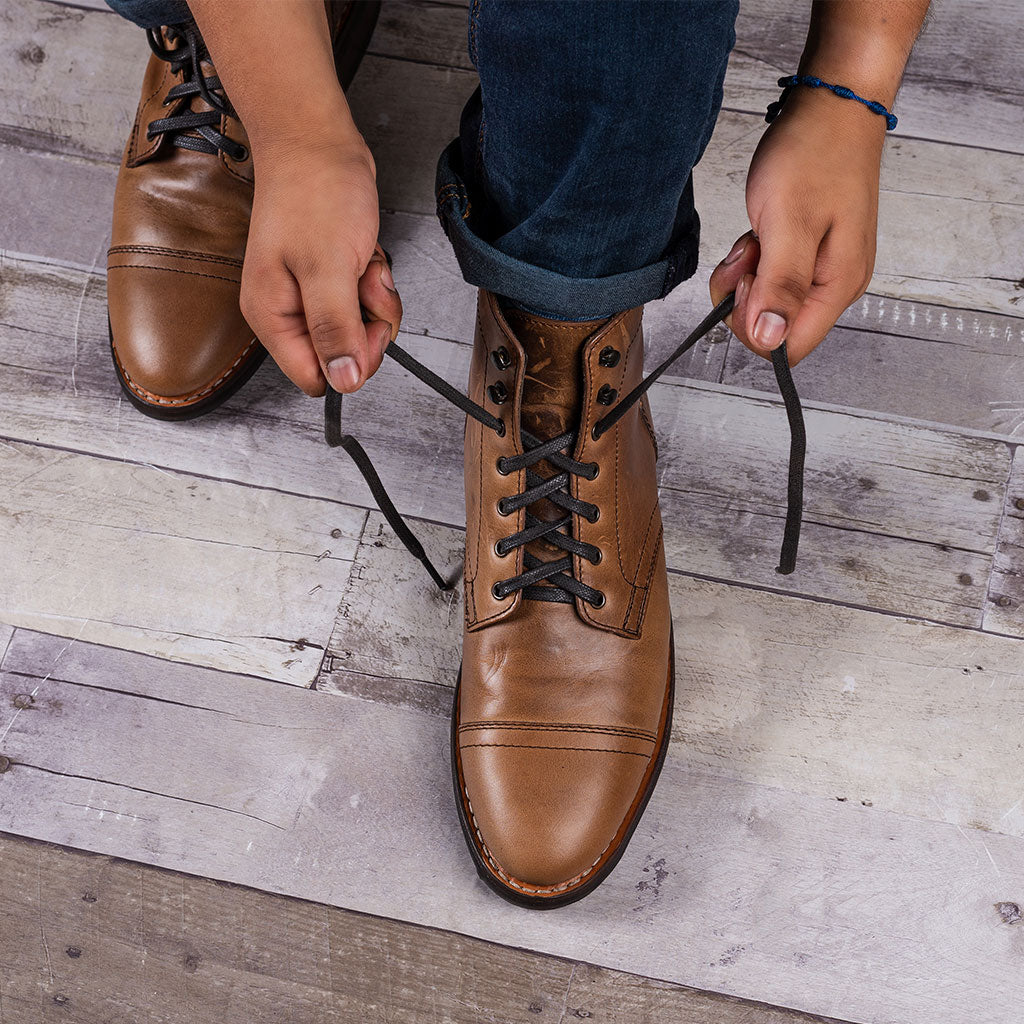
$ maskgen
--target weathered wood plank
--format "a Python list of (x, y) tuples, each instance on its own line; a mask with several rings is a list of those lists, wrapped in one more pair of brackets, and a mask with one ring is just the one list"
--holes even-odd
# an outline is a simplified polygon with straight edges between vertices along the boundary
[[(705, 581), (673, 573), (670, 577), (676, 644), (677, 709), (673, 729), (673, 756), (689, 770), (929, 818), (1024, 838), (1024, 808), (1018, 767), (1021, 718), (1024, 714), (1024, 645), (1022, 641)], [(440, 595), (376, 513), (368, 520), (317, 684), (318, 691), (346, 693), (447, 718), (459, 665), (462, 634), (461, 592)], [(433, 525), (421, 531), (430, 551), (450, 565), (461, 551), (462, 533)]]
[[(919, 143), (904, 138), (887, 156), (907, 166), (892, 177), (916, 183), (924, 163), (935, 165), (923, 177), (944, 184), (930, 194), (917, 184), (884, 191), (874, 292), (1019, 316), (1019, 239), (1024, 229), (1024, 206), (1014, 203), (1021, 190), (1020, 160), (1000, 154), (984, 154), (992, 170), (978, 172), (979, 154), (966, 147)], [(135, 102), (138, 76), (124, 55), (142, 51), (139, 31), (103, 13), (12, 0), (5, 15), (10, 28), (9, 58), (17, 62), (16, 47), (54, 56), (46, 57), (17, 79), (8, 99), (0, 97), (0, 122), (25, 143), (55, 141), (61, 151), (118, 160)], [(437, 154), (456, 132), (461, 105), (477, 83), (474, 72), (369, 55), (349, 91), (353, 111), (376, 156), (381, 203), (384, 207), (432, 214), (434, 207), (434, 171)], [(757, 114), (724, 112), (696, 177), (704, 225), (704, 261), (712, 267), (746, 225), (742, 190), (747, 163), (764, 123)], [(1002, 174), (1003, 189), (978, 207), (961, 196), (941, 201), (953, 182)], [(104, 76), (94, 82), (78, 62), (86, 52), (91, 66), (104, 59), (121, 69), (117, 77)], [(935, 245), (919, 246), (922, 231), (936, 239)], [(81, 86), (73, 95), (65, 95), (70, 80)], [(947, 231), (950, 222), (959, 225), (955, 240)]]
[[(866, 294), (846, 312), (828, 338), (796, 371), (800, 395), (819, 401), (997, 433), (1012, 439), (1024, 436), (1024, 320), (969, 310), (959, 310)], [(734, 340), (730, 341), (723, 377), (725, 383), (770, 392), (777, 388), (770, 364)]]
[[(1024, 329), (1019, 318), (942, 307), (868, 294), (846, 311), (827, 343), (800, 366), (800, 392), (808, 399), (1016, 436), (1024, 432), (1024, 362), (1021, 355)], [(0, 196), (5, 242), (9, 249), (86, 269), (102, 265), (109, 232), (109, 209), (116, 171), (109, 165), (0, 146), (0, 173), (19, 183), (19, 193)], [(463, 282), (449, 245), (434, 216), (383, 212), (381, 220), (382, 240), (392, 253), (405, 306), (404, 330), (471, 343), (474, 319), (475, 290)], [(56, 333), (104, 334), (105, 313), (102, 281), (84, 284), (71, 279), (59, 293), (47, 282), (47, 268), (9, 258), (0, 264), (0, 309), (17, 309), (2, 319), (26, 329)], [(769, 364), (735, 342), (727, 348), (728, 331), (717, 330), (672, 368), (672, 375), (728, 383), (774, 393), (777, 388)], [(665, 300), (647, 305), (648, 365), (655, 365), (706, 311), (707, 297), (701, 282), (679, 287)], [(53, 194), (74, 196), (79, 228), (69, 236), (62, 207), (49, 201)]]
[[(151, 659), (108, 649), (106, 679), (117, 679), (117, 692), (77, 682), (63, 653), (61, 678), (37, 679), (36, 703), (7, 726), (1, 749), (13, 765), (0, 779), (0, 830), (181, 870), (715, 991), (860, 1022), (921, 1020), (959, 1024), (985, 1006), (987, 1024), (1016, 1024), (1020, 993), (1021, 930), (996, 906), (1020, 901), (1024, 842), (1011, 837), (731, 780), (685, 769), (670, 755), (654, 798), (623, 860), (607, 882), (587, 900), (557, 914), (540, 915), (506, 906), (474, 879), (451, 804), (446, 721), (428, 714), (196, 668), (181, 680), (199, 710), (131, 693), (150, 673)], [(33, 663), (52, 661), (67, 644), (62, 638), (16, 637), (3, 669), (16, 672), (22, 649), (34, 647)]]
[(696, 990), (444, 932), (309, 903), (112, 858), (0, 834), (0, 892), (6, 923), (0, 938), (0, 992), (6, 1021), (72, 1019), (84, 1022), (128, 1019), (138, 1024), (323, 1024), (382, 1019), (402, 1024), (478, 1024), (482, 1019), (512, 1024), (552, 1024), (566, 1015), (616, 1024), (670, 1020), (704, 1024), (824, 1024), (824, 1018)]
[(344, 505), (167, 471), (148, 465), (80, 455), (22, 443), (0, 443), (0, 545), (6, 566), (0, 589), (0, 621), (50, 632), (302, 685), (312, 683), (350, 565), (365, 513)]
[[(979, 625), (1009, 465), (1009, 449), (1001, 442), (831, 410), (807, 409), (810, 438), (807, 512), (800, 573), (783, 579), (774, 573), (785, 497), (786, 434), (779, 400), (708, 386), (673, 382), (655, 385), (650, 397), (662, 444), (661, 481), (669, 564), (685, 571), (968, 625)], [(101, 330), (80, 336), (42, 346), (36, 328), (0, 327), (5, 365), (0, 364), (0, 387), (7, 396), (4, 429), (7, 436), (143, 462), (362, 505), (373, 504), (350, 460), (328, 451), (321, 440), (321, 403), (305, 399), (270, 365), (220, 412), (183, 428), (154, 423), (125, 409), (121, 417)], [(462, 524), (461, 415), (388, 361), (369, 387), (346, 401), (346, 416), (381, 466), (399, 507), (408, 514), (456, 525)], [(402, 344), (456, 384), (467, 377), (468, 347), (438, 339), (404, 336)], [(77, 272), (52, 269), (46, 277), (54, 290), (64, 289)], [(102, 317), (102, 305), (77, 298), (84, 316)]]
[(990, 584), (989, 599), (984, 619), (985, 628), (1017, 636), (1024, 636), (1024, 448), (1018, 446), (1005, 496), (1003, 516)]

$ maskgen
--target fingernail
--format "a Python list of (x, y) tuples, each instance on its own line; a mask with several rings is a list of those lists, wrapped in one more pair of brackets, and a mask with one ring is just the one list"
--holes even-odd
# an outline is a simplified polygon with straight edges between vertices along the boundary
[(747, 246), (749, 239), (745, 237), (737, 241), (726, 257), (722, 262), (722, 265), (729, 265), (735, 262), (741, 257)]
[(344, 355), (331, 360), (326, 367), (327, 376), (333, 388), (337, 391), (348, 392), (356, 389), (360, 380), (360, 374), (358, 364), (351, 356)]
[(381, 267), (381, 281), (388, 290), (394, 292), (396, 291), (392, 274), (390, 269), (387, 264), (382, 262)]
[(754, 341), (764, 348), (772, 351), (781, 344), (785, 337), (787, 326), (785, 318), (774, 312), (764, 311), (759, 316), (755, 324), (753, 335)]
[(387, 321), (383, 321), (379, 330), (379, 341), (378, 346), (382, 356), (386, 349), (391, 342), (391, 324)]

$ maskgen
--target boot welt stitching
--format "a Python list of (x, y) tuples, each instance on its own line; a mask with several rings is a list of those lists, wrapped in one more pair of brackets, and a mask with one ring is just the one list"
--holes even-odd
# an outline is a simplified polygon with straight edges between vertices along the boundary
[(202, 389), (177, 398), (168, 398), (157, 395), (143, 388), (132, 380), (119, 357), (116, 347), (112, 345), (112, 349), (119, 369), (126, 383), (138, 396), (153, 404), (168, 405), (182, 405), (191, 404), (214, 391), (232, 375), (235, 370), (257, 343), (258, 339), (254, 337), (238, 357), (225, 372), (209, 385)]
[(546, 886), (533, 886), (515, 880), (503, 870), (494, 858), (483, 839), (467, 792), (463, 783), (462, 790), (480, 847), (488, 862), (497, 874), (510, 886), (527, 893), (543, 894), (561, 892), (576, 885), (593, 872), (614, 841), (614, 836), (590, 866), (582, 872), (563, 882), (556, 885)]

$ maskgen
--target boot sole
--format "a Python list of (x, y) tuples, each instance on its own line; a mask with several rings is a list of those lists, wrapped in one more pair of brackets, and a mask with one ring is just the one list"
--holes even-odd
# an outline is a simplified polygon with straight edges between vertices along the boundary
[[(253, 353), (227, 381), (208, 396), (194, 403), (173, 407), (148, 402), (134, 391), (122, 372), (117, 357), (108, 315), (108, 334), (115, 373), (124, 394), (135, 408), (151, 418), (166, 421), (183, 421), (198, 417), (214, 410), (234, 395), (254, 374), (269, 353), (259, 344)], [(347, 90), (356, 73), (378, 20), (381, 5), (379, 0), (357, 0), (350, 7), (333, 47), (336, 72), (343, 89)]]
[(450, 739), (452, 774), (459, 819), (466, 842), (479, 875), (489, 888), (508, 902), (533, 909), (554, 909), (565, 906), (585, 897), (602, 883), (616, 866), (640, 821), (658, 781), (669, 744), (674, 700), (674, 637), (670, 632), (670, 657), (667, 692), (662, 712), (657, 752), (649, 767), (634, 803), (596, 869), (581, 883), (556, 895), (549, 896), (531, 895), (506, 884), (489, 865), (472, 822), (465, 793), (458, 744), (458, 713), (461, 684), (461, 666), (455, 692)]

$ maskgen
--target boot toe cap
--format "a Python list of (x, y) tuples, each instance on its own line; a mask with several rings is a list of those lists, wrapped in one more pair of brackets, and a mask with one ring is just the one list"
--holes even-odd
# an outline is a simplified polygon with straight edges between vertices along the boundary
[(484, 745), (463, 744), (460, 750), (463, 794), (473, 841), (489, 869), (508, 887), (528, 896), (555, 896), (585, 884), (624, 840), (638, 802), (651, 758), (610, 746), (565, 749), (492, 744)]
[(122, 266), (110, 268), (108, 279), (111, 342), (116, 366), (126, 388), (141, 402), (170, 410), (181, 409), (202, 402), (230, 384), (252, 360), (262, 355), (262, 349), (241, 314), (238, 304), (239, 284), (233, 280), (203, 279), (199, 287), (189, 275), (161, 267)]

